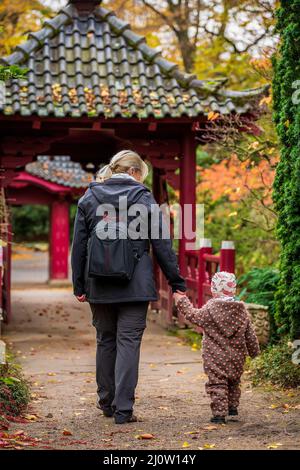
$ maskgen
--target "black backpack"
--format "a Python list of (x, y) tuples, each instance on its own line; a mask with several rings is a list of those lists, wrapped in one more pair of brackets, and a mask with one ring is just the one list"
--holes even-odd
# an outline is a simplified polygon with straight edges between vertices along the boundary
[[(123, 281), (131, 281), (136, 265), (143, 253), (149, 246), (149, 240), (144, 240), (134, 241), (128, 238), (127, 229), (127, 224), (117, 219), (109, 222), (108, 230), (104, 230), (105, 224), (101, 220), (93, 229), (88, 244), (88, 277), (99, 278)], [(91, 189), (92, 193), (99, 203), (101, 203), (95, 194)]]

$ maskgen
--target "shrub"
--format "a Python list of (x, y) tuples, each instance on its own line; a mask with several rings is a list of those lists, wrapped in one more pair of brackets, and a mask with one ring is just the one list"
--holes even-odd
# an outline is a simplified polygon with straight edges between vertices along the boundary
[(293, 350), (289, 345), (287, 338), (283, 338), (278, 344), (269, 346), (262, 354), (252, 361), (250, 367), (252, 374), (252, 381), (254, 385), (267, 384), (277, 385), (283, 388), (292, 388), (300, 386), (300, 365), (292, 364), (292, 356)]
[(277, 326), (275, 320), (276, 307), (275, 294), (277, 290), (280, 277), (279, 271), (269, 267), (264, 268), (254, 268), (239, 278), (238, 284), (241, 289), (238, 299), (251, 303), (254, 303), (267, 306), (269, 310), (271, 329), (271, 341), (274, 341), (277, 337)]
[(273, 59), (274, 69), (273, 93), (274, 101), (274, 118), (281, 145), (281, 157), (277, 167), (273, 197), (278, 217), (277, 235), (281, 243), (280, 270), (281, 276), (276, 297), (276, 318), (281, 327), (280, 332), (290, 334), (294, 339), (300, 336), (300, 223), (299, 209), (300, 191), (299, 179), (300, 175), (300, 110), (298, 100), (294, 98), (300, 74), (300, 50), (299, 46), (300, 36), (300, 19), (299, 10), (300, 4), (299, 0), (280, 1), (280, 6), (277, 12), (277, 31), (281, 37), (279, 49)]
[(0, 366), (0, 415), (11, 415), (16, 416), (26, 409), (30, 399), (30, 392), (28, 383), (22, 374), (20, 367), (10, 362), (8, 364)]

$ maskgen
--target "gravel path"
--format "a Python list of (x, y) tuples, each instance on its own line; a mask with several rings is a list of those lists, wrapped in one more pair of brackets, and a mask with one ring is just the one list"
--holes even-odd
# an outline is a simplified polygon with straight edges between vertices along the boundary
[[(209, 402), (204, 390), (205, 377), (199, 352), (182, 343), (181, 339), (170, 335), (149, 319), (143, 343), (135, 412), (141, 420), (137, 423), (120, 426), (115, 425), (111, 419), (104, 418), (96, 407), (94, 367), (95, 345), (94, 330), (90, 322), (90, 313), (88, 304), (79, 304), (74, 298), (70, 289), (14, 289), (13, 294), (13, 321), (5, 331), (5, 339), (12, 347), (32, 384), (32, 402), (28, 411), (27, 424), (12, 424), (12, 430), (23, 429), (28, 436), (39, 438), (38, 448), (45, 449), (209, 449), (266, 449), (270, 446), (275, 449), (300, 449), (300, 410), (293, 407), (299, 400), (295, 393), (253, 390), (245, 375), (239, 422), (230, 422), (222, 426), (213, 426), (209, 423), (210, 413)], [(140, 439), (145, 434), (153, 435), (152, 439)]]

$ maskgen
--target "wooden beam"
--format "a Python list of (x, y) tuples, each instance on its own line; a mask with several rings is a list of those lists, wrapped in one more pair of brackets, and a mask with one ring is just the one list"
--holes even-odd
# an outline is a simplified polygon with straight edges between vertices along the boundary
[(101, 130), (102, 126), (100, 121), (96, 121), (98, 122), (94, 122), (92, 126), (92, 128), (94, 131), (98, 131)]
[(148, 125), (148, 131), (151, 132), (155, 132), (157, 129), (157, 122), (150, 122)]
[(32, 128), (36, 130), (40, 130), (41, 128), (41, 121), (39, 120), (34, 120), (32, 124)]
[(173, 158), (156, 158), (150, 157), (150, 161), (153, 167), (159, 168), (167, 170), (176, 170), (180, 165), (180, 159), (176, 160)]
[(0, 156), (0, 166), (5, 168), (8, 169), (14, 169), (18, 167), (22, 167), (28, 163), (32, 161), (33, 161), (34, 157), (33, 155), (20, 156), (12, 155), (6, 155), (4, 156)]
[(1, 138), (0, 142), (2, 151), (4, 155), (12, 155), (23, 156), (28, 155), (32, 156), (47, 152), (51, 146), (51, 144), (64, 138), (64, 133), (63, 135), (41, 136), (28, 136), (30, 137), (22, 136), (10, 136)]

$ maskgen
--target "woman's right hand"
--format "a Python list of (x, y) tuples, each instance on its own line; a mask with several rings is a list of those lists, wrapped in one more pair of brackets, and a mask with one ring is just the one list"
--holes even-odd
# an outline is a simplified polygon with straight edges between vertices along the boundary
[(86, 300), (86, 295), (84, 294), (80, 296), (76, 296), (77, 300), (80, 302), (85, 302)]

